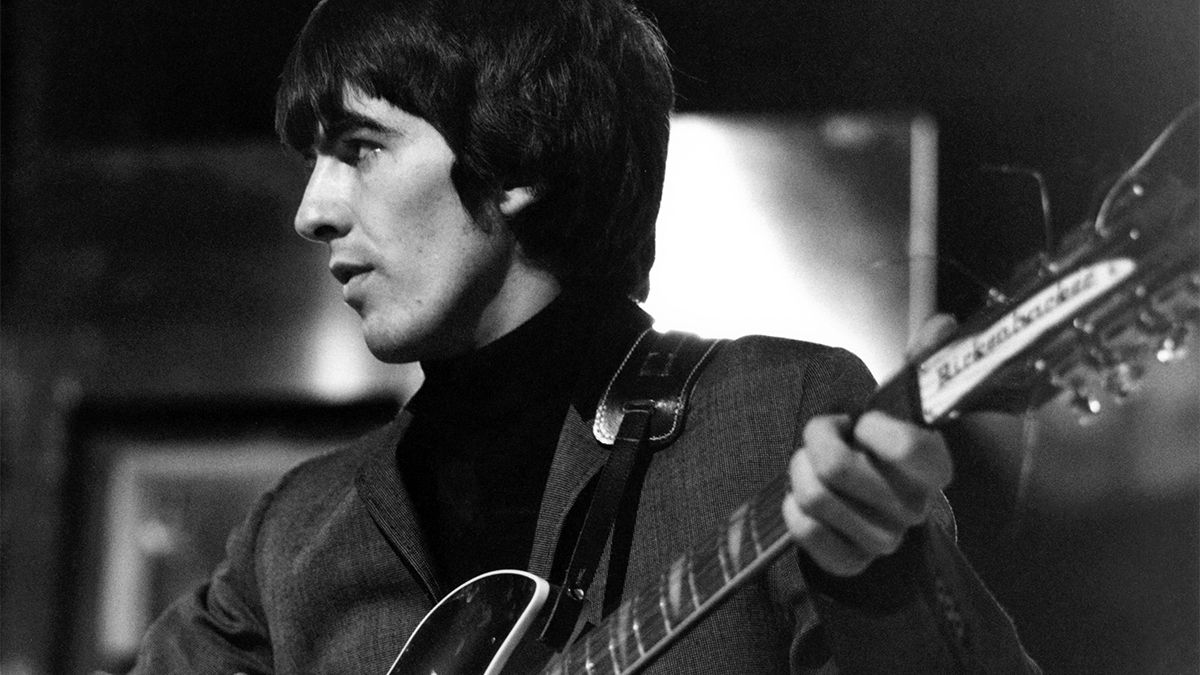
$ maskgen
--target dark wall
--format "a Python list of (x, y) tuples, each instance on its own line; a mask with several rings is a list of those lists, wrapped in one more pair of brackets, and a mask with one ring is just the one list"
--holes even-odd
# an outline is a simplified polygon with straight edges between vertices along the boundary
[[(1134, 159), (1160, 129), (1199, 93), (1197, 6), (1190, 0), (1019, 1), (978, 5), (937, 0), (891, 3), (862, 0), (643, 1), (642, 6), (657, 19), (670, 44), (677, 73), (680, 110), (824, 112), (833, 109), (922, 109), (934, 115), (942, 132), (942, 247), (974, 268), (1003, 268), (1043, 240), (1034, 183), (997, 175), (996, 166), (1019, 166), (1040, 172), (1048, 187), (1056, 232), (1089, 216), (1101, 184)], [(18, 0), (5, 4), (5, 131), (10, 173), (36, 144), (105, 145), (268, 137), (271, 132), (271, 95), (281, 62), (311, 3), (229, 2), (32, 2)], [(944, 298), (950, 310), (967, 311), (978, 296)], [(19, 237), (6, 230), (6, 257), (20, 253)], [(998, 237), (981, 231), (1006, 226), (1021, 237)]]

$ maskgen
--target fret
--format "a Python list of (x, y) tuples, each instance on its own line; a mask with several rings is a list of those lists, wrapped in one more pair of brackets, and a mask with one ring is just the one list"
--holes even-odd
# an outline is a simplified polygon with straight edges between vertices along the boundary
[(698, 592), (694, 570), (692, 554), (690, 552), (685, 555), (687, 562), (687, 573), (688, 585), (691, 593), (692, 603), (695, 610), (699, 610), (702, 603)]
[(595, 630), (584, 636), (585, 643), (585, 650), (588, 655), (586, 666), (589, 675), (601, 674), (606, 675), (608, 670), (615, 668), (615, 662), (612, 657), (613, 642), (606, 637), (607, 631)]
[(628, 640), (631, 631), (630, 624), (630, 606), (628, 601), (624, 601), (619, 607), (617, 611), (617, 617), (615, 627), (610, 621), (610, 637), (615, 633), (615, 643), (619, 650), (622, 663), (628, 663), (630, 658)]
[(783, 519), (780, 503), (790, 489), (789, 484), (785, 481), (778, 478), (761, 491), (757, 497), (754, 510), (753, 531), (758, 537), (763, 550), (771, 549), (779, 538), (786, 534), (786, 526)]
[(632, 606), (628, 606), (628, 610), (632, 617), (632, 626), (635, 643), (638, 649), (639, 656), (644, 656), (647, 650), (643, 641), (641, 631), (640, 622), (634, 609)]
[[(683, 612), (683, 583), (684, 569), (686, 562), (686, 555), (675, 560), (669, 571), (666, 579), (667, 585), (667, 595), (672, 617), (678, 618)], [(672, 623), (678, 623), (678, 620)]]
[(617, 641), (614, 637), (613, 625), (609, 624), (608, 629), (608, 649), (609, 655), (613, 668), (614, 675), (620, 675), (624, 667), (624, 655), (618, 656), (617, 649)]
[(658, 603), (663, 621), (663, 623), (667, 636), (673, 631), (666, 604), (666, 598), (662, 592), (662, 589), (660, 588), (659, 598)]
[(744, 529), (745, 517), (749, 508), (748, 504), (742, 504), (731, 514), (727, 531), (727, 539), (729, 559), (734, 569), (738, 572), (746, 566), (743, 557), (743, 546), (745, 542)]
[(715, 553), (708, 551), (703, 559), (697, 560), (693, 567), (693, 579), (699, 596), (706, 600), (712, 597), (728, 584), (728, 579), (721, 558), (720, 547)]
[(729, 563), (725, 554), (723, 541), (718, 539), (716, 550), (717, 555), (724, 582), (726, 584), (732, 579), (732, 575), (729, 569)]
[(644, 620), (640, 625), (641, 632), (640, 634), (646, 645), (648, 651), (666, 638), (668, 634), (666, 626), (660, 621), (649, 621), (655, 614), (659, 614), (661, 610), (658, 598), (651, 598), (644, 595), (638, 597), (639, 602), (635, 607), (635, 613)]
[(747, 503), (743, 509), (739, 509), (740, 523), (743, 533), (738, 542), (740, 549), (740, 555), (743, 562), (742, 569), (753, 567), (757, 565), (762, 557), (770, 553), (771, 543), (761, 535), (758, 523), (759, 517), (765, 509), (762, 504), (752, 501)]
[(749, 531), (754, 548), (754, 558), (760, 557), (763, 553), (764, 549), (756, 527), (757, 521), (757, 511), (752, 505), (747, 512), (747, 527)]
[[(770, 493), (742, 505), (731, 514), (724, 531), (711, 541), (716, 545), (700, 553), (690, 551), (675, 559), (655, 584), (622, 603), (604, 627), (594, 630), (566, 653), (561, 667), (545, 671), (551, 675), (605, 675), (609, 672), (619, 675), (669, 643), (694, 620), (750, 572), (774, 558), (785, 549), (789, 541), (781, 527), (782, 515), (768, 508), (777, 499)], [(765, 516), (763, 525), (759, 523), (760, 514)], [(774, 486), (766, 492), (776, 491)]]
[[(620, 675), (674, 640), (692, 621), (751, 571), (773, 559), (786, 548), (789, 541), (782, 530), (760, 529), (758, 514), (770, 514), (765, 505), (774, 498), (766, 495), (757, 501), (744, 504), (731, 515), (725, 531), (712, 540), (716, 545), (702, 554), (690, 551), (675, 559), (667, 570), (657, 578), (657, 583), (622, 603), (606, 626), (593, 631), (567, 652), (561, 669), (548, 670), (549, 675), (605, 675), (609, 672)], [(768, 528), (777, 525), (770, 518), (766, 518)], [(775, 520), (782, 522), (782, 514), (776, 514)]]

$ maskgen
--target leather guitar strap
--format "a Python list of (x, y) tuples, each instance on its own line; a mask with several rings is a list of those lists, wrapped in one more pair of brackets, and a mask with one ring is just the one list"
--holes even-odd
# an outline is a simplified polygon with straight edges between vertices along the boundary
[[(723, 341), (703, 339), (689, 333), (646, 330), (639, 338), (612, 379), (597, 409), (593, 430), (598, 442), (614, 446), (600, 474), (572, 552), (564, 581), (552, 599), (551, 611), (538, 639), (558, 651), (565, 646), (574, 632), (605, 545), (613, 531), (618, 512), (630, 518), (637, 504), (629, 504), (633, 476), (640, 460), (674, 440), (682, 429), (689, 393), (706, 360)], [(612, 558), (617, 556), (615, 541)]]

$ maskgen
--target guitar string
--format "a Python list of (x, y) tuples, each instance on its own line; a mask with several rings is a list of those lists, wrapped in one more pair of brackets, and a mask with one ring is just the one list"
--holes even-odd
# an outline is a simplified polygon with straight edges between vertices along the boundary
[[(627, 666), (621, 663), (613, 656), (616, 651), (612, 636), (596, 631), (585, 636), (586, 645), (582, 641), (560, 655), (552, 664), (561, 663), (567, 672), (586, 672), (587, 657), (592, 656), (592, 673), (623, 672)], [(636, 620), (642, 634), (651, 638), (647, 653), (672, 634), (674, 629), (668, 630), (659, 603), (651, 600), (651, 596), (661, 597), (661, 578), (657, 587), (648, 587), (623, 604), (629, 606), (632, 619)], [(788, 487), (785, 474), (780, 474), (745, 504), (756, 516), (768, 508), (775, 514)], [(700, 599), (702, 606), (728, 585), (720, 560), (711, 549), (704, 551), (700, 566), (692, 569), (692, 576), (701, 576), (720, 571), (721, 583), (717, 590)], [(773, 542), (787, 535), (781, 514), (768, 519), (766, 531), (757, 531), (760, 542), (768, 542), (763, 551)], [(746, 563), (740, 565), (730, 576), (730, 580), (741, 570), (759, 559), (761, 551), (755, 549)], [(728, 531), (716, 536), (716, 549), (724, 548), (728, 541)], [(694, 604), (688, 611), (678, 616), (681, 623), (695, 614), (698, 608)], [(627, 661), (634, 663), (643, 656), (641, 651), (630, 651), (634, 658)], [(685, 555), (693, 561), (697, 560), (694, 549)], [(758, 520), (749, 518), (744, 521), (754, 528)], [(601, 626), (610, 626), (615, 613)]]
[[(1197, 106), (1189, 106), (1189, 108), (1164, 131), (1147, 152), (1126, 174), (1121, 177), (1106, 196), (1094, 224), (1095, 229), (1102, 229), (1104, 217), (1107, 213), (1109, 203), (1114, 200), (1119, 188), (1123, 186), (1129, 176), (1133, 175), (1147, 162), (1149, 157), (1156, 153), (1166, 136), (1170, 134), (1186, 115), (1195, 113)], [(753, 505), (757, 507), (763, 507), (766, 500), (768, 508), (778, 508), (783, 495), (782, 491), (778, 491), (776, 484), (782, 481), (776, 479), (762, 492), (753, 498)], [(608, 669), (596, 667), (607, 662), (613, 671), (624, 671), (625, 668), (611, 659), (610, 650), (606, 649), (598, 649), (600, 658), (592, 662), (592, 671), (604, 672)], [(775, 532), (782, 523), (782, 518), (771, 518), (769, 523), (770, 531), (767, 535), (767, 540), (774, 540), (777, 536)], [(641, 614), (641, 618), (652, 618), (653, 622), (647, 623), (652, 626), (662, 618), (658, 611), (649, 611)], [(644, 594), (637, 594), (630, 601), (631, 612), (640, 612), (642, 603), (638, 601)], [(715, 569), (712, 557), (710, 553), (703, 564), (707, 566), (700, 569), (710, 572)], [(670, 635), (672, 631), (664, 624), (663, 628), (664, 634), (655, 644)], [(728, 540), (718, 535), (717, 542), (717, 550), (721, 550), (723, 543)], [(573, 654), (578, 653), (570, 649), (564, 656), (564, 661), (569, 659)], [(687, 559), (694, 560), (691, 550), (685, 554)], [(682, 618), (686, 620), (694, 611), (694, 609)], [(751, 564), (759, 557), (756, 550), (755, 557)], [(722, 568), (722, 578), (726, 571)], [(750, 527), (754, 527), (753, 520)], [(786, 531), (781, 534), (786, 535)], [(719, 559), (715, 562), (720, 563)]]
[[(589, 634), (585, 639), (590, 643), (586, 646), (581, 643), (569, 653), (569, 672), (586, 672), (587, 653), (592, 655), (592, 673), (622, 672), (642, 658), (643, 652), (630, 649), (619, 659), (614, 655), (621, 653), (616, 641), (618, 636), (599, 631)], [(642, 594), (631, 600), (631, 611), (637, 615), (644, 643), (648, 637), (649, 645), (645, 653), (650, 652), (677, 631), (677, 626), (693, 617), (701, 608), (710, 609), (704, 606), (729, 584), (723, 583), (720, 589), (700, 599), (700, 607), (693, 605), (684, 613), (676, 615), (679, 620), (668, 631), (661, 610), (656, 602)], [(770, 528), (766, 536), (769, 540), (774, 541), (787, 536), (786, 528), (779, 522), (776, 527)], [(756, 555), (745, 565), (740, 566), (739, 570), (743, 569), (757, 561), (760, 556)], [(709, 570), (715, 570), (717, 566), (710, 566)], [(605, 622), (605, 626), (611, 626), (611, 622)], [(586, 652), (581, 651), (579, 647), (584, 647)]]
[[(683, 561), (700, 562), (700, 566), (691, 568), (690, 573), (693, 577), (703, 577), (708, 574), (719, 573), (721, 582), (717, 589), (699, 600), (702, 607), (727, 586), (739, 572), (757, 561), (773, 542), (787, 536), (787, 527), (779, 510), (789, 486), (786, 473), (778, 475), (743, 505), (754, 517), (744, 517), (741, 522), (754, 529), (755, 535), (744, 542), (742, 550), (738, 552), (739, 565), (726, 577), (726, 572), (716, 551), (726, 548), (729, 541), (729, 529), (715, 536), (716, 546), (705, 550), (698, 557), (695, 550), (689, 550), (683, 557)], [(671, 615), (679, 619), (669, 630), (658, 600), (662, 597), (663, 579), (661, 575), (656, 586), (649, 586), (622, 604), (622, 609), (628, 604), (631, 616), (630, 627), (636, 621), (642, 634), (653, 633), (647, 652), (669, 637), (678, 625), (699, 611), (693, 602), (687, 611)], [(618, 663), (613, 654), (618, 648), (610, 649), (614, 638), (609, 631), (596, 630), (584, 636), (584, 640), (560, 655), (566, 663), (566, 672), (577, 672), (571, 665), (577, 665), (581, 672), (586, 672), (586, 661), (590, 654), (595, 673), (624, 672), (626, 666)], [(751, 555), (742, 555), (746, 543), (752, 543), (756, 537), (763, 547), (752, 546)], [(633, 662), (641, 658), (642, 653), (635, 648), (631, 652)], [(609, 616), (601, 626), (610, 626), (618, 613)], [(763, 513), (773, 514), (763, 523), (756, 522)], [(766, 530), (758, 529), (758, 525), (766, 525)]]

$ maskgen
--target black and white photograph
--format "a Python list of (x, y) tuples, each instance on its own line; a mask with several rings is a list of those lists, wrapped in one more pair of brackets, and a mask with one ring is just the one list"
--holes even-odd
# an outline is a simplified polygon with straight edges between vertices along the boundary
[(446, 675), (943, 674), (1186, 675), (1200, 671), (1200, 12), (1196, 0), (1062, 0), (983, 3), (863, 0), (8, 0), (0, 6), (0, 675), (311, 674)]

